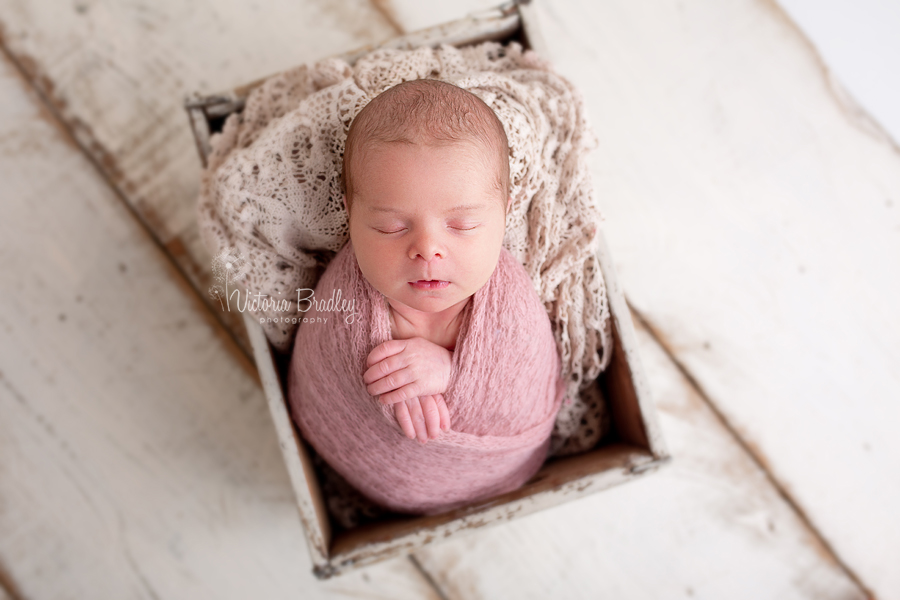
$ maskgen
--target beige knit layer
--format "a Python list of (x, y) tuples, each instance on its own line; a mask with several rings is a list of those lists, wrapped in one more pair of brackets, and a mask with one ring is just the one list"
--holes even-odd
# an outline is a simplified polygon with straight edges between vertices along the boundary
[(507, 218), (504, 246), (523, 264), (550, 317), (568, 389), (554, 429), (552, 452), (559, 456), (593, 447), (608, 426), (605, 406), (594, 380), (609, 361), (612, 352), (608, 301), (594, 246), (600, 218), (585, 158), (596, 142), (586, 120), (581, 94), (536, 55), (515, 43), (505, 46), (490, 42), (459, 49), (449, 46), (411, 50), (375, 50), (351, 66), (340, 59), (328, 59), (274, 76), (250, 94), (243, 112), (227, 117), (222, 133), (212, 136), (208, 168), (203, 175), (198, 211), (201, 234), (212, 254), (230, 253), (247, 262), (239, 285), (254, 295), (259, 292), (285, 304), (256, 316), (277, 318), (279, 322), (263, 325), (269, 340), (280, 353), (289, 351), (298, 326), (285, 324), (283, 319), (298, 316), (297, 288), (313, 288), (329, 260), (348, 240), (348, 226), (339, 185), (344, 142), (351, 120), (378, 93), (402, 81), (420, 78), (440, 79), (471, 91), (493, 109), (504, 126), (509, 140), (512, 206)]

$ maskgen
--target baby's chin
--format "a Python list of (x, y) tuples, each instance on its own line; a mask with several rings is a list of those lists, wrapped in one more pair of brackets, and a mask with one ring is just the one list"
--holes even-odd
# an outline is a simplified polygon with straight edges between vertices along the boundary
[(395, 301), (391, 304), (398, 308), (412, 310), (424, 313), (437, 314), (448, 310), (460, 304), (464, 304), (471, 296), (450, 302), (446, 301), (421, 300), (402, 302), (404, 301)]
[(466, 296), (457, 296), (449, 298), (431, 297), (425, 295), (421, 295), (417, 297), (399, 296), (393, 297), (386, 295), (392, 308), (396, 310), (409, 310), (424, 313), (433, 314), (437, 314), (454, 308), (458, 309), (465, 305), (470, 300), (474, 294)]

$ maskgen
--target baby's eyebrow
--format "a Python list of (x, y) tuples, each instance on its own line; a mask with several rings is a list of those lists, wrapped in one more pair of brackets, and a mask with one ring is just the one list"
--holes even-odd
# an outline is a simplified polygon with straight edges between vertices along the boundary
[(487, 205), (484, 203), (473, 203), (471, 204), (466, 204), (458, 205), (448, 210), (448, 212), (458, 212), (471, 211), (481, 209)]
[[(482, 203), (473, 203), (469, 204), (462, 204), (448, 209), (448, 213), (468, 212), (484, 208), (488, 204)], [(396, 208), (388, 207), (370, 206), (367, 208), (373, 212), (386, 213), (403, 213), (404, 211)]]

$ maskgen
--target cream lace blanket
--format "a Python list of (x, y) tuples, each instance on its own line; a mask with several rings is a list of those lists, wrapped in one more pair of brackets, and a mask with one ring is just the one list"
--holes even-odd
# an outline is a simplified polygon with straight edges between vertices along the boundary
[(476, 94), (496, 112), (509, 137), (512, 204), (503, 245), (523, 264), (551, 318), (568, 390), (556, 423), (552, 452), (566, 454), (587, 449), (595, 444), (604, 430), (605, 406), (593, 381), (608, 362), (612, 351), (607, 296), (595, 251), (596, 233), (600, 220), (585, 158), (596, 142), (586, 120), (583, 100), (578, 92), (536, 55), (514, 43), (507, 47), (491, 42), (460, 49), (449, 46), (411, 50), (375, 50), (351, 66), (339, 59), (328, 59), (274, 76), (250, 94), (243, 112), (227, 117), (222, 133), (212, 136), (208, 168), (203, 175), (198, 210), (201, 235), (212, 253), (231, 252), (247, 261), (246, 274), (239, 283), (246, 290), (284, 301), (289, 310), (266, 310), (256, 316), (274, 318), (263, 327), (274, 348), (287, 353), (299, 325), (284, 322), (298, 316), (297, 288), (312, 288), (328, 262), (349, 238), (340, 188), (341, 161), (346, 133), (353, 118), (376, 94), (404, 80), (429, 77), (451, 82)]

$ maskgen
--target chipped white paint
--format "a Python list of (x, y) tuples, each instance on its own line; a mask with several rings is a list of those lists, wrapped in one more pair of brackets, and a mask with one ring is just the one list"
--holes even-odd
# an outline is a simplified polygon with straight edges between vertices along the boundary
[[(628, 295), (751, 444), (762, 449), (773, 471), (838, 551), (882, 598), (900, 596), (890, 558), (897, 556), (894, 512), (899, 454), (892, 430), (898, 387), (890, 374), (897, 352), (896, 292), (898, 211), (896, 160), (830, 97), (808, 48), (768, 2), (664, 1), (649, 12), (641, 2), (534, 1), (555, 64), (584, 89), (601, 143), (594, 170), (609, 241)], [(239, 425), (220, 408), (241, 406), (232, 355), (216, 349), (222, 331), (195, 326), (170, 346), (143, 338), (172, 322), (158, 306), (143, 330), (128, 324), (111, 300), (138, 286), (113, 282), (116, 253), (126, 255), (142, 232), (130, 225), (84, 161), (65, 169), (58, 153), (39, 163), (42, 137), (18, 131), (17, 161), (0, 156), (5, 177), (0, 227), (2, 311), (0, 365), (56, 434), (98, 466), (71, 459), (36, 417), (20, 413), (13, 394), (0, 385), (0, 561), (30, 597), (98, 597), (96, 581), (104, 581), (110, 597), (147, 595), (134, 568), (118, 553), (126, 543), (153, 584), (239, 593), (257, 584), (253, 596), (388, 596), (411, 585), (410, 597), (426, 596), (401, 561), (313, 587), (292, 499), (258, 389), (248, 396), (252, 418)], [(271, 2), (257, 15), (253, 6), (162, 0), (151, 5), (76, 2), (72, 19), (49, 0), (0, 0), (5, 46), (37, 72), (83, 140), (100, 140), (105, 170), (193, 278), (209, 266), (195, 235), (192, 211), (199, 167), (181, 104), (185, 91), (223, 89), (299, 63), (395, 35), (393, 27), (365, 3)], [(761, 597), (791, 596), (827, 598), (829, 581), (837, 598), (858, 595), (783, 507), (748, 509), (744, 499), (774, 494), (758, 474), (740, 494), (728, 494), (725, 473), (745, 460), (737, 449), (726, 450), (705, 418), (687, 433), (674, 433), (654, 360), (646, 369), (664, 409), (661, 422), (677, 458), (672, 467), (641, 482), (471, 536), (482, 554), (417, 554), (451, 597), (528, 596), (547, 589), (564, 598), (595, 589), (593, 562), (605, 558), (623, 568), (605, 575), (616, 598), (690, 596), (700, 580), (706, 595), (744, 582)], [(57, 302), (58, 291), (35, 265), (96, 291), (94, 309), (79, 308), (77, 334), (68, 333), (27, 309), (32, 297)], [(390, 12), (407, 32), (495, 3), (391, 1)], [(141, 263), (141, 279), (168, 303), (177, 301), (158, 259)], [(39, 260), (11, 242), (39, 233), (52, 241)], [(265, 469), (218, 437), (224, 430), (260, 450)], [(27, 211), (47, 210), (43, 230), (30, 225), (15, 197), (32, 198)], [(103, 511), (123, 513), (129, 525), (119, 537)], [(228, 552), (259, 552), (264, 547), (274, 555), (235, 561)], [(645, 489), (657, 509), (634, 517)], [(121, 400), (146, 394), (156, 389), (150, 408)], [(141, 445), (142, 470), (121, 452)], [(21, 178), (43, 183), (17, 197)], [(4, 93), (2, 114), (21, 117)], [(771, 552), (748, 546), (755, 531)], [(766, 511), (780, 515), (769, 539)], [(62, 173), (51, 186), (45, 164)], [(5, 292), (25, 282), (21, 297)], [(788, 552), (799, 560), (772, 564)], [(686, 457), (698, 468), (677, 470)], [(181, 309), (189, 320), (204, 312)]]
[(822, 549), (814, 536), (766, 479), (766, 474), (746, 456), (729, 433), (650, 336), (638, 328), (639, 351), (647, 366), (652, 393), (659, 407), (663, 433), (673, 453), (672, 464), (653, 476), (472, 536), (420, 549), (415, 555), (441, 587), (449, 600), (489, 600), (495, 598), (621, 598), (654, 600), (672, 598), (754, 600), (767, 599), (848, 600), (866, 597)]
[(676, 0), (657, 3), (652, 11), (636, 2), (561, 0), (535, 4), (556, 65), (585, 91), (600, 144), (592, 169), (616, 265), (629, 298), (738, 432), (761, 457), (838, 554), (880, 598), (900, 598), (900, 521), (895, 512), (900, 503), (900, 368), (900, 156), (894, 146), (836, 94), (809, 44), (772, 2)]
[[(115, 0), (78, 0), (63, 4), (53, 0), (0, 0), (0, 28), (5, 46), (49, 98), (85, 148), (183, 270), (208, 305), (218, 311), (217, 303), (205, 294), (209, 286), (209, 256), (198, 235), (195, 213), (200, 167), (190, 129), (186, 127), (183, 100), (191, 92), (213, 93), (313, 60), (393, 37), (397, 32), (387, 19), (366, 0), (321, 0), (266, 2), (217, 2), (213, 0), (122, 2)], [(220, 314), (234, 331), (242, 333), (240, 319)]]
[[(376, 44), (369, 44), (335, 56), (353, 65), (360, 57), (377, 49), (406, 49), (447, 44), (458, 46), (492, 40), (503, 40), (514, 34), (519, 29), (520, 21), (516, 5), (509, 3), (487, 11), (482, 11), (478, 14), (394, 37)], [(196, 92), (190, 94), (185, 103), (201, 161), (205, 167), (210, 150), (210, 137), (212, 133), (209, 120), (220, 119), (242, 109), (249, 93), (267, 78), (262, 78), (241, 85), (233, 89), (206, 96)]]
[(407, 0), (389, 0), (385, 3), (394, 20), (403, 31), (409, 32), (428, 28), (459, 19), (466, 15), (481, 16), (485, 14), (492, 14), (498, 5), (513, 3), (502, 0), (462, 0), (424, 3)]
[(900, 22), (900, 3), (881, 0), (777, 0), (814, 44), (830, 70), (849, 93), (891, 136), (894, 141), (900, 145), (900, 43), (897, 33)]
[(232, 599), (263, 598), (438, 598), (410, 561), (399, 559), (324, 585), (314, 579), (290, 488), (264, 399), (249, 365), (236, 362), (228, 341), (167, 260), (79, 150), (66, 142), (5, 60), (0, 60), (0, 174), (4, 195), (0, 207), (0, 545), (0, 563), (24, 598), (85, 599), (160, 598)]
[(309, 455), (292, 422), (284, 395), (285, 386), (280, 381), (272, 349), (262, 329), (248, 311), (243, 316), (253, 350), (262, 386), (277, 434), (279, 445), (293, 488), (313, 567), (320, 569), (327, 565), (331, 535), (328, 518), (322, 495), (317, 483), (314, 468)]

